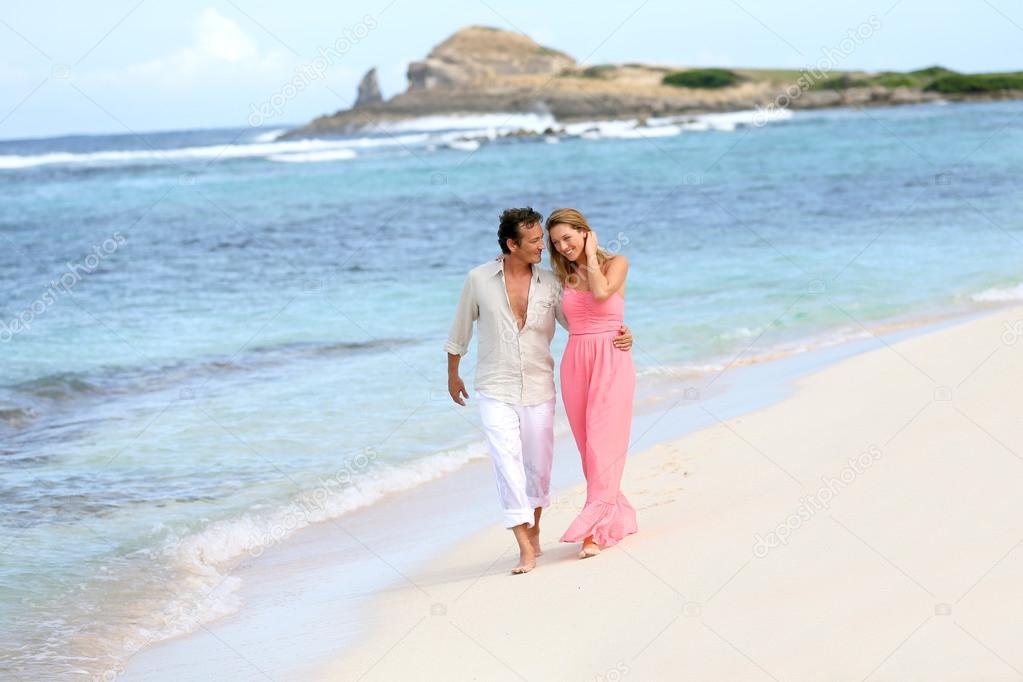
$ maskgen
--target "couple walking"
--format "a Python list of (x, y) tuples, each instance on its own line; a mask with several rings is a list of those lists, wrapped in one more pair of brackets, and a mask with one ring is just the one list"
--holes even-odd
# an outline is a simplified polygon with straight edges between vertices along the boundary
[(587, 487), (586, 505), (561, 537), (562, 542), (581, 542), (580, 558), (591, 557), (637, 530), (635, 511), (619, 489), (630, 436), (635, 373), (631, 355), (632, 335), (623, 323), (627, 258), (610, 254), (599, 246), (597, 236), (581, 213), (568, 207), (554, 211), (545, 223), (552, 270), (540, 268), (544, 239), (542, 216), (531, 208), (513, 208), (503, 212), (497, 234), (503, 257), (472, 269), (467, 276), (445, 349), (448, 355), (448, 389), (452, 399), (463, 407), (469, 394), (459, 374), (460, 357), (467, 353), (475, 324), (478, 332), (478, 356), (475, 378), (475, 394), (494, 467), (505, 526), (513, 530), (521, 555), (513, 574), (532, 570), (540, 553), (539, 531), (542, 509), (548, 506), (554, 440), (553, 421), (555, 403), (554, 362), (549, 349), (557, 321), (570, 333), (560, 370), (563, 403), (580, 454)]

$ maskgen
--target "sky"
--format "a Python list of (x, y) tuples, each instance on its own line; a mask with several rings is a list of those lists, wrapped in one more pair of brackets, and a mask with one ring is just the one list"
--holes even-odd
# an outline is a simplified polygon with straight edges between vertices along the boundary
[(361, 75), (376, 66), (385, 98), (405, 90), (407, 66), (459, 28), (476, 24), (522, 32), (543, 44), (568, 52), (582, 63), (643, 62), (682, 66), (768, 67), (801, 68), (814, 64), (827, 49), (838, 49), (850, 31), (872, 23), (876, 27), (835, 65), (835, 69), (906, 70), (938, 64), (964, 71), (1023, 71), (1023, 5), (1017, 0), (866, 0), (851, 2), (812, 0), (723, 0), (696, 3), (667, 0), (559, 1), (447, 0), (441, 4), (399, 0), (276, 0), (92, 0), (86, 3), (6, 0), (0, 5), (0, 139), (259, 125), (268, 131), (288, 127), (351, 106)]

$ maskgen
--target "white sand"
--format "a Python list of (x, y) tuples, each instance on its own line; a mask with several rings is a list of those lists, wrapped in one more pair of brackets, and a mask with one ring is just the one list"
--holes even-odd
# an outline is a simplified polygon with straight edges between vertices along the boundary
[[(363, 624), (370, 635), (322, 669), (322, 679), (341, 680), (858, 680), (1017, 680), (1023, 678), (1023, 429), (1020, 417), (1023, 339), (1006, 338), (1004, 324), (1023, 320), (1023, 309), (1012, 309), (893, 344), (841, 362), (799, 382), (796, 395), (778, 404), (632, 456), (622, 486), (639, 513), (640, 532), (592, 560), (575, 560), (576, 548), (556, 541), (584, 499), (579, 487), (559, 497), (543, 519), (544, 554), (536, 570), (522, 577), (507, 574), (515, 560), (511, 533), (496, 526), (473, 536), (372, 600)], [(756, 543), (787, 524), (786, 543), (772, 548)], [(864, 456), (854, 472), (847, 461)]]

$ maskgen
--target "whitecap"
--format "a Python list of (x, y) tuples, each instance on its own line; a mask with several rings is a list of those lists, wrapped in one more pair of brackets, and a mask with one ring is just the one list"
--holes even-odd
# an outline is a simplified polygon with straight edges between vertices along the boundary
[(469, 140), (452, 140), (447, 143), (447, 147), (455, 150), (464, 151), (474, 151), (479, 149), (481, 143), (477, 140), (467, 139)]
[(325, 162), (355, 159), (358, 155), (354, 150), (348, 149), (337, 149), (311, 152), (271, 155), (267, 157), (270, 161), (289, 163), (310, 163)]
[(1023, 300), (1023, 283), (1008, 287), (995, 287), (989, 288), (974, 294), (970, 298), (975, 302), (1002, 302), (1019, 300)]

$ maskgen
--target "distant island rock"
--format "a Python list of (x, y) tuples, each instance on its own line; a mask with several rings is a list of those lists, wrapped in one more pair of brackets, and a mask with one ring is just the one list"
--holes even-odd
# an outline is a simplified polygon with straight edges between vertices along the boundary
[(541, 46), (522, 34), (484, 27), (470, 27), (458, 31), (431, 51), (425, 60), (411, 63), (408, 69), (409, 93), (417, 93), (492, 85), (517, 76), (553, 76), (575, 66), (575, 60), (566, 54)]
[(364, 107), (383, 102), (383, 98), (380, 89), (378, 81), (376, 68), (371, 68), (364, 76), (360, 82), (355, 106), (357, 108)]
[(408, 89), (386, 101), (382, 98), (374, 68), (363, 77), (354, 107), (315, 120), (284, 135), (288, 138), (348, 134), (378, 123), (426, 116), (506, 112), (551, 114), (558, 122), (655, 117), (757, 109), (781, 105), (790, 109), (918, 103), (939, 100), (1023, 98), (1023, 73), (991, 74), (960, 74), (938, 66), (911, 72), (827, 72), (807, 80), (808, 72), (789, 69), (707, 69), (638, 64), (579, 65), (570, 55), (541, 45), (523, 34), (473, 25), (460, 30), (435, 47), (424, 59), (408, 65)]

